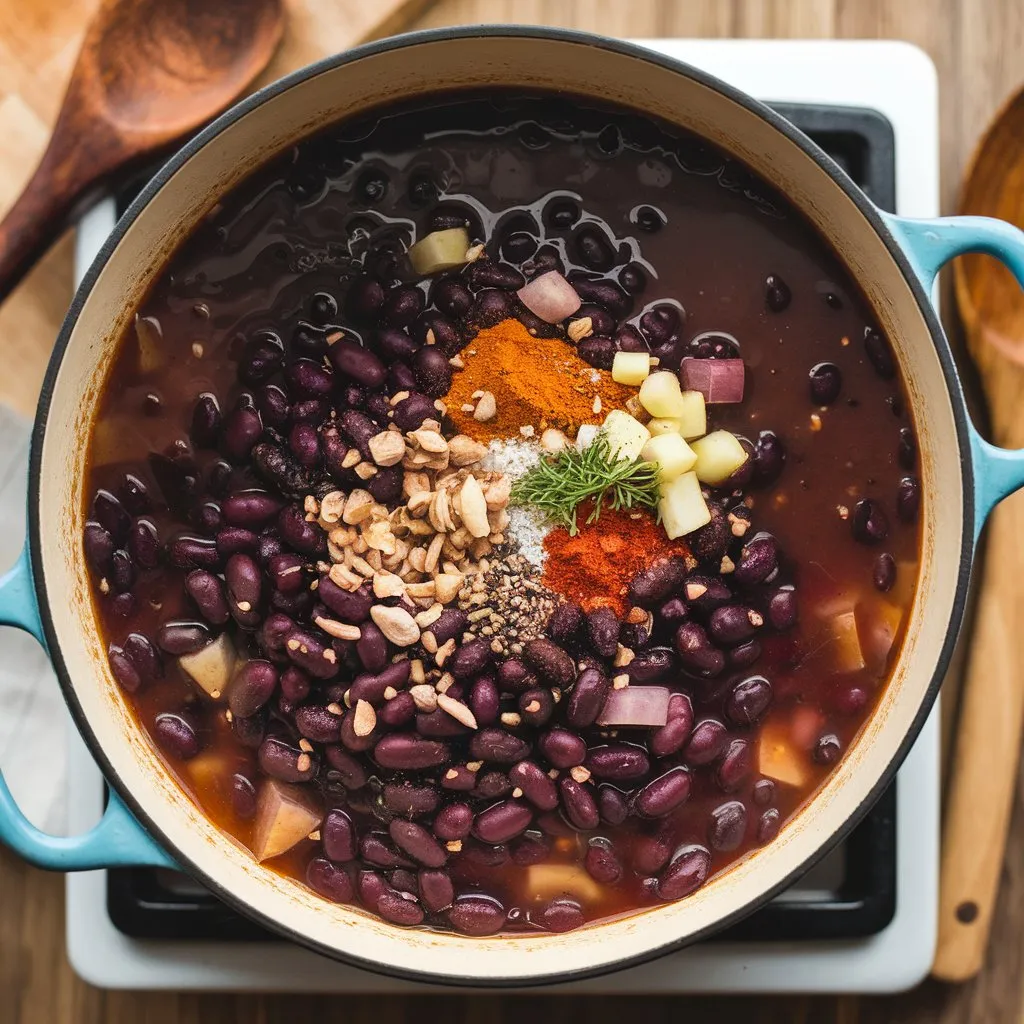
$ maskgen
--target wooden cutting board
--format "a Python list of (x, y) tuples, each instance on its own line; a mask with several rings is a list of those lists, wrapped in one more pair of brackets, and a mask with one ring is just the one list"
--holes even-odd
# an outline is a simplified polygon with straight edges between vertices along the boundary
[[(43, 150), (57, 114), (82, 36), (98, 0), (0, 0), (0, 210), (5, 210), (22, 189)], [(0, 376), (0, 401), (27, 415), (32, 415), (49, 354), (72, 293), (72, 240), (69, 233), (44, 259), (0, 309), (0, 346), (4, 371)], [(368, 40), (401, 31), (430, 4), (428, 0), (288, 0), (289, 13), (284, 42), (259, 84), (263, 84), (310, 62)]]

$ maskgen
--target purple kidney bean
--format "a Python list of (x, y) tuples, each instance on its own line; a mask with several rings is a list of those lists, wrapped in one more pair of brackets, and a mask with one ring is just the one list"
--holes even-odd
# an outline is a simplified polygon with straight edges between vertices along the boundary
[(367, 909), (373, 911), (377, 910), (377, 902), (381, 895), (389, 891), (388, 884), (379, 872), (371, 870), (362, 870), (357, 874), (356, 886), (360, 901)]
[(133, 560), (143, 569), (152, 569), (158, 566), (160, 558), (160, 548), (158, 532), (154, 524), (147, 519), (138, 519), (131, 528), (127, 543), (128, 550)]
[(258, 749), (264, 738), (266, 730), (266, 716), (261, 713), (248, 718), (234, 718), (232, 722), (232, 729), (238, 741), (243, 747), (254, 750)]
[(562, 601), (555, 609), (549, 619), (546, 629), (548, 636), (557, 643), (562, 644), (570, 642), (575, 638), (584, 620), (584, 614), (582, 608), (574, 602), (568, 601)]
[(581, 737), (565, 729), (559, 727), (555, 727), (541, 736), (538, 743), (540, 751), (552, 766), (559, 769), (567, 769), (581, 764), (586, 755), (586, 745)]
[(379, 721), (367, 735), (357, 736), (354, 729), (354, 710), (343, 715), (340, 730), (340, 739), (343, 746), (351, 752), (360, 753), (370, 750), (375, 746), (380, 738), (380, 728)]
[(614, 826), (621, 825), (629, 815), (629, 805), (624, 793), (610, 784), (602, 783), (598, 788), (598, 795), (597, 799), (601, 821), (606, 824)]
[(603, 657), (611, 659), (616, 653), (621, 627), (620, 619), (611, 608), (601, 606), (586, 614), (586, 625), (587, 635), (593, 650)]
[(332, 648), (324, 644), (319, 638), (308, 632), (295, 628), (285, 640), (285, 654), (291, 661), (309, 675), (318, 679), (330, 679), (338, 674), (337, 656)]
[(510, 854), (512, 862), (518, 866), (523, 867), (544, 862), (549, 858), (551, 851), (551, 841), (549, 837), (536, 829), (530, 829), (510, 844)]
[(690, 894), (702, 885), (707, 879), (710, 867), (710, 853), (706, 848), (696, 844), (678, 848), (672, 860), (658, 877), (657, 894), (662, 900), (676, 900)]
[(892, 555), (887, 552), (883, 552), (877, 556), (873, 566), (872, 577), (874, 586), (881, 592), (888, 592), (896, 582), (897, 572), (896, 562)]
[(889, 532), (888, 516), (880, 502), (866, 497), (857, 502), (850, 517), (851, 529), (854, 539), (861, 543), (868, 544), (876, 544), (885, 540)]
[(415, 898), (392, 891), (385, 891), (379, 896), (376, 906), (377, 912), (381, 918), (390, 923), (401, 926), (411, 927), (422, 924), (425, 916), (422, 908)]
[(278, 671), (270, 662), (261, 660), (250, 660), (245, 663), (229, 683), (227, 695), (228, 704), (234, 716), (245, 718), (254, 714), (268, 703), (278, 683)]
[(522, 721), (530, 727), (536, 729), (541, 727), (549, 721), (554, 712), (555, 703), (551, 691), (543, 688), (536, 688), (525, 691), (518, 697), (518, 706)]
[(194, 570), (185, 578), (184, 587), (206, 621), (215, 626), (224, 625), (230, 617), (222, 580), (217, 576), (205, 570)]
[(484, 728), (474, 733), (470, 742), (470, 753), (473, 758), (499, 764), (513, 764), (528, 757), (530, 752), (530, 743), (500, 728)]
[(260, 478), (269, 483), (282, 493), (297, 499), (302, 497), (311, 490), (312, 480), (309, 471), (296, 460), (286, 449), (267, 442), (254, 445), (251, 455), (252, 466)]
[(235, 815), (242, 820), (250, 820), (255, 816), (257, 808), (257, 796), (256, 789), (251, 779), (242, 772), (235, 772), (231, 778), (231, 802)]
[(887, 340), (882, 334), (873, 328), (866, 327), (864, 334), (865, 353), (879, 377), (886, 379), (892, 379), (896, 373), (896, 364), (891, 349)]
[(536, 687), (538, 681), (536, 677), (519, 658), (509, 657), (498, 666), (498, 681), (500, 693), (517, 694)]
[[(331, 394), (334, 384), (334, 375), (318, 361), (306, 358), (300, 358), (290, 363), (285, 370), (285, 377), (292, 395), (301, 399), (325, 397)], [(341, 345), (347, 344), (344, 338), (337, 343)], [(332, 363), (335, 351), (331, 350)]]
[(354, 887), (349, 873), (337, 867), (324, 857), (312, 858), (307, 866), (306, 873), (307, 884), (316, 892), (325, 898), (338, 903), (350, 903), (354, 895)]
[(303, 572), (304, 560), (301, 556), (289, 553), (273, 554), (267, 561), (266, 565), (271, 584), (280, 594), (294, 594), (306, 589), (306, 579)]
[(469, 694), (469, 706), (479, 727), (492, 726), (498, 719), (500, 711), (500, 698), (497, 686), (493, 676), (489, 675), (482, 675), (473, 681)]
[(83, 534), (83, 546), (86, 558), (88, 562), (95, 572), (102, 576), (107, 574), (110, 570), (114, 544), (109, 532), (97, 522), (90, 521), (85, 524)]
[(672, 838), (668, 832), (660, 830), (655, 832), (647, 832), (636, 837), (631, 852), (631, 862), (634, 870), (642, 874), (650, 875), (659, 872), (669, 860), (672, 850)]
[(554, 810), (558, 804), (558, 794), (554, 782), (543, 769), (531, 761), (522, 761), (513, 766), (509, 772), (509, 778), (512, 784), (522, 790), (524, 797), (537, 808), (542, 811)]
[(537, 918), (539, 924), (550, 932), (562, 933), (581, 927), (585, 922), (585, 917), (582, 909), (577, 902), (566, 897), (560, 897), (550, 901), (540, 912)]
[(746, 806), (737, 799), (723, 803), (712, 810), (708, 831), (708, 840), (712, 851), (727, 852), (735, 850), (742, 844), (746, 832), (747, 818)]
[(320, 577), (316, 593), (320, 601), (344, 622), (360, 626), (369, 619), (369, 612), (374, 602), (372, 587), (367, 583), (355, 591), (347, 591), (338, 586), (326, 575)]
[(674, 638), (674, 646), (684, 669), (693, 675), (703, 678), (712, 678), (720, 674), (725, 666), (725, 655), (713, 646), (703, 627), (697, 623), (688, 621), (681, 624), (676, 631)]
[(760, 817), (757, 825), (756, 836), (758, 842), (764, 844), (774, 839), (778, 832), (781, 824), (781, 815), (777, 808), (769, 808), (764, 811)]
[(321, 457), (318, 432), (314, 426), (309, 423), (299, 422), (292, 427), (288, 437), (289, 448), (299, 463), (310, 470), (319, 464)]
[(260, 539), (258, 535), (251, 531), (240, 527), (225, 527), (217, 532), (216, 538), (217, 552), (223, 560), (237, 553), (250, 553), (258, 551)]
[(403, 733), (384, 736), (374, 746), (374, 759), (384, 768), (403, 770), (419, 770), (439, 766), (447, 763), (451, 757), (449, 747), (443, 742), (421, 738), (413, 734)]
[(159, 650), (146, 635), (136, 632), (131, 632), (126, 638), (123, 645), (124, 652), (131, 661), (139, 675), (142, 682), (148, 682), (164, 677), (164, 668)]
[(725, 754), (716, 772), (716, 779), (720, 788), (726, 792), (732, 792), (739, 789), (751, 771), (751, 748), (749, 742), (744, 739), (734, 739), (729, 744)]
[(450, 791), (463, 792), (470, 792), (475, 789), (478, 776), (465, 765), (455, 765), (446, 769), (440, 780), (442, 788)]
[(558, 786), (563, 810), (569, 822), (578, 829), (585, 831), (597, 828), (600, 820), (598, 807), (593, 795), (592, 788), (577, 782), (568, 775), (559, 779)]
[(159, 629), (157, 635), (157, 643), (163, 651), (175, 656), (193, 653), (210, 643), (211, 637), (208, 629), (203, 623), (180, 620), (164, 623)]
[(337, 743), (339, 738), (342, 716), (331, 712), (324, 704), (308, 704), (297, 708), (294, 715), (295, 726), (300, 735), (316, 743)]
[(424, 420), (436, 417), (439, 413), (434, 406), (433, 401), (425, 395), (416, 391), (411, 391), (408, 397), (397, 403), (393, 408), (393, 420), (401, 430), (407, 432), (418, 429), (422, 424)]
[(468, 836), (472, 827), (474, 814), (468, 803), (456, 802), (447, 805), (439, 811), (434, 819), (432, 827), (435, 835), (443, 841), (461, 840)]
[(392, 364), (397, 362), (408, 363), (414, 356), (420, 347), (409, 335), (406, 331), (389, 327), (384, 327), (377, 331), (374, 337), (374, 347), (387, 363)]
[(842, 750), (841, 742), (835, 734), (828, 733), (818, 738), (812, 752), (813, 759), (818, 763), (828, 765), (833, 764), (838, 760)]
[(585, 338), (577, 344), (577, 353), (584, 361), (598, 369), (611, 370), (617, 348), (612, 338), (594, 334)]
[(628, 593), (631, 603), (647, 608), (661, 604), (674, 594), (681, 590), (687, 578), (687, 569), (685, 561), (680, 556), (672, 556), (654, 562), (636, 574), (629, 584)]
[(548, 638), (537, 638), (527, 642), (524, 646), (524, 657), (528, 665), (533, 669), (547, 682), (564, 690), (572, 683), (576, 675), (575, 665), (572, 658), (559, 646)]
[(250, 490), (235, 493), (226, 498), (221, 504), (222, 514), (228, 524), (252, 530), (258, 529), (268, 524), (280, 513), (285, 503), (279, 498), (264, 491)]
[(401, 496), (404, 472), (400, 465), (386, 467), (379, 467), (377, 472), (367, 483), (367, 489), (377, 502), (386, 505), (392, 505), (399, 502)]
[(576, 729), (584, 729), (594, 724), (604, 705), (611, 688), (611, 682), (603, 672), (596, 668), (585, 668), (579, 675), (569, 697), (566, 709), (566, 723)]
[(674, 653), (666, 647), (657, 647), (637, 652), (633, 660), (624, 670), (629, 676), (631, 683), (644, 685), (658, 682), (664, 679), (676, 670), (677, 662)]
[(791, 628), (797, 622), (797, 602), (795, 590), (790, 586), (785, 586), (777, 589), (771, 593), (767, 606), (767, 621), (774, 629), (782, 631)]
[(278, 526), (282, 540), (296, 551), (310, 555), (325, 556), (327, 552), (326, 536), (316, 522), (307, 522), (304, 513), (298, 506), (290, 505), (283, 508), (278, 517)]
[(267, 384), (256, 393), (256, 404), (263, 423), (268, 427), (281, 428), (288, 422), (290, 410), (288, 398), (284, 391), (278, 386), (273, 384)]
[(594, 837), (589, 840), (584, 860), (584, 866), (586, 870), (594, 880), (603, 885), (613, 885), (621, 879), (623, 874), (623, 868), (611, 844), (607, 839), (600, 837)]
[(479, 841), (495, 845), (503, 843), (519, 835), (529, 827), (533, 817), (533, 812), (525, 802), (516, 800), (507, 800), (493, 805), (478, 813), (474, 820), (472, 833)]
[(425, 816), (434, 812), (439, 804), (440, 794), (431, 784), (417, 784), (407, 780), (402, 782), (390, 782), (385, 784), (382, 793), (384, 805), (395, 815), (412, 818)]
[(379, 432), (379, 426), (363, 413), (353, 409), (349, 409), (342, 413), (339, 419), (339, 425), (342, 433), (352, 446), (356, 447), (364, 459), (372, 460), (368, 441)]
[(467, 313), (471, 306), (473, 300), (471, 291), (461, 282), (452, 278), (446, 278), (438, 281), (434, 284), (431, 297), (434, 305), (443, 313), (455, 319), (460, 319)]
[(384, 383), (386, 376), (386, 368), (383, 362), (372, 352), (351, 338), (343, 337), (335, 342), (328, 351), (328, 358), (337, 372), (365, 387), (371, 389), (379, 388)]
[(383, 322), (395, 327), (405, 327), (411, 324), (423, 311), (425, 304), (425, 297), (422, 291), (413, 286), (400, 285), (391, 288), (386, 291), (380, 311), (380, 316)]
[(127, 538), (132, 520), (119, 499), (112, 493), (105, 489), (101, 489), (96, 492), (91, 508), (91, 517), (96, 521), (109, 533), (115, 545), (123, 543)]
[(717, 760), (724, 752), (727, 740), (727, 733), (724, 725), (715, 718), (706, 718), (696, 724), (693, 729), (684, 751), (685, 760), (691, 765), (705, 765)]
[(389, 832), (395, 845), (415, 861), (429, 868), (440, 868), (447, 862), (447, 852), (426, 829), (414, 822), (396, 818), (389, 823)]
[(481, 937), (494, 934), (501, 930), (505, 922), (506, 915), (502, 906), (496, 899), (481, 895), (458, 896), (448, 913), (448, 919), (452, 927), (457, 931), (470, 936)]
[(415, 701), (407, 691), (402, 691), (390, 700), (387, 700), (377, 712), (378, 722), (386, 728), (398, 728), (404, 726), (413, 721), (416, 713)]
[(279, 612), (272, 612), (264, 621), (257, 636), (259, 645), (269, 659), (283, 661), (287, 661), (286, 640), (295, 628), (295, 622), (286, 615)]
[(758, 622), (763, 621), (756, 612), (744, 605), (738, 604), (727, 604), (715, 609), (711, 614), (708, 621), (708, 632), (715, 642), (728, 646), (734, 646), (750, 638), (756, 631)]
[(392, 395), (402, 391), (412, 392), (417, 389), (416, 379), (411, 367), (404, 362), (392, 362), (388, 368), (388, 376), (385, 388), (385, 392)]
[(346, 863), (356, 859), (357, 843), (355, 827), (351, 817), (347, 812), (339, 808), (333, 808), (327, 814), (321, 826), (322, 843), (326, 856), (333, 862)]
[(141, 675), (132, 660), (120, 646), (112, 643), (108, 647), (108, 660), (112, 671), (120, 686), (128, 693), (136, 693), (142, 685)]
[(385, 699), (384, 692), (387, 688), (402, 689), (408, 684), (410, 673), (410, 664), (407, 659), (387, 665), (381, 672), (374, 674), (364, 673), (355, 678), (349, 691), (349, 702), (353, 707), (358, 699), (365, 700), (375, 705), (383, 703)]
[(490, 663), (493, 657), (489, 642), (484, 639), (476, 639), (464, 644), (456, 649), (445, 663), (445, 670), (451, 673), (457, 680), (464, 680), (479, 675)]
[(477, 784), (473, 795), (485, 800), (498, 799), (511, 793), (513, 788), (511, 781), (506, 773), (496, 770), (480, 772), (477, 777)]
[(897, 515), (902, 522), (913, 523), (917, 521), (920, 503), (920, 485), (917, 476), (904, 476), (899, 482), (896, 499)]
[(304, 752), (281, 739), (267, 736), (259, 746), (258, 757), (261, 770), (266, 774), (283, 782), (294, 783), (306, 782), (315, 777), (318, 767), (314, 755)]
[(216, 447), (222, 421), (221, 411), (215, 395), (208, 393), (203, 393), (198, 398), (193, 410), (189, 432), (189, 436), (194, 446), (198, 449), (211, 449)]
[(437, 913), (452, 905), (455, 894), (454, 887), (450, 877), (444, 870), (420, 870), (417, 880), (421, 900), (426, 909), (432, 913)]
[(325, 756), (332, 769), (336, 772), (343, 786), (349, 790), (359, 790), (366, 784), (368, 777), (364, 766), (350, 754), (339, 746), (333, 744), (325, 747)]
[(247, 407), (237, 407), (225, 418), (220, 438), (221, 451), (231, 461), (237, 464), (245, 462), (262, 434), (263, 428), (259, 414), (255, 409)]
[(118, 549), (113, 552), (111, 564), (110, 582), (114, 591), (120, 594), (130, 591), (135, 581), (136, 574), (134, 564), (129, 554), (124, 549)]
[(352, 279), (345, 297), (345, 308), (349, 315), (358, 321), (369, 322), (375, 318), (384, 300), (384, 288), (380, 282), (369, 276), (363, 275)]
[(466, 736), (470, 729), (442, 711), (435, 711), (430, 713), (416, 714), (416, 730), (421, 736), (433, 738), (448, 738)]
[(611, 743), (591, 748), (588, 752), (585, 765), (597, 779), (613, 781), (629, 781), (641, 778), (650, 772), (650, 763), (646, 752), (642, 747), (624, 743)]
[(188, 534), (180, 534), (171, 541), (168, 550), (169, 560), (175, 566), (182, 569), (202, 568), (212, 570), (219, 569), (221, 560), (214, 541), (209, 539)]
[(416, 864), (391, 845), (386, 834), (379, 832), (370, 832), (363, 836), (360, 842), (360, 856), (363, 861), (376, 867), (387, 869), (403, 868), (414, 869)]
[(179, 712), (162, 712), (155, 717), (153, 727), (154, 735), (158, 743), (173, 756), (181, 760), (189, 760), (197, 755), (201, 747), (197, 728), (191, 715), (186, 711)]
[(280, 674), (280, 684), (283, 696), (296, 704), (306, 699), (309, 694), (311, 687), (309, 677), (300, 669), (293, 665), (287, 665)]
[(729, 720), (738, 726), (751, 726), (762, 716), (771, 703), (773, 694), (770, 682), (764, 676), (756, 675), (739, 681), (734, 685), (726, 700), (725, 711)]
[(686, 802), (690, 795), (692, 782), (690, 773), (684, 767), (674, 767), (651, 781), (636, 794), (634, 805), (638, 813), (645, 817), (656, 818), (666, 815)]
[(451, 387), (452, 375), (452, 368), (445, 353), (437, 345), (420, 348), (412, 360), (412, 368), (420, 392), (432, 399), (439, 398), (445, 395)]
[(775, 539), (769, 534), (762, 532), (756, 535), (743, 546), (732, 577), (741, 585), (750, 586), (763, 582), (776, 570), (778, 553)]

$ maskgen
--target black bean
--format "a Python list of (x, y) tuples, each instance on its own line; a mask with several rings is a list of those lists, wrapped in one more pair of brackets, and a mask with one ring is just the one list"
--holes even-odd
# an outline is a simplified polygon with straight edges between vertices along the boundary
[(482, 896), (461, 896), (456, 898), (448, 914), (449, 923), (456, 931), (475, 937), (480, 937), (494, 934), (501, 930), (505, 922), (506, 914), (501, 904), (494, 898)]
[(720, 788), (726, 792), (732, 792), (740, 788), (751, 769), (751, 745), (746, 739), (734, 739), (729, 744), (718, 768), (716, 774), (716, 780)]
[(888, 516), (880, 502), (874, 499), (866, 498), (857, 502), (850, 517), (851, 529), (854, 539), (861, 543), (868, 544), (880, 543), (885, 540), (889, 532)]
[(585, 668), (579, 675), (569, 697), (566, 709), (566, 722), (575, 729), (583, 729), (593, 725), (604, 706), (611, 688), (611, 682), (599, 668)]
[(638, 814), (648, 818), (657, 818), (668, 814), (685, 803), (689, 799), (692, 781), (690, 773), (683, 767), (677, 766), (647, 783), (635, 796), (634, 806)]
[(189, 435), (194, 447), (201, 449), (211, 449), (216, 447), (219, 435), (222, 419), (219, 405), (215, 396), (211, 393), (203, 393), (198, 398), (193, 410)]
[(107, 575), (111, 568), (114, 544), (110, 534), (99, 522), (90, 521), (85, 524), (83, 535), (83, 546), (86, 558), (92, 568), (100, 575)]
[(711, 849), (720, 852), (731, 852), (740, 846), (745, 836), (747, 820), (746, 806), (738, 800), (731, 800), (718, 806), (712, 810), (708, 833), (708, 839)]
[(105, 529), (112, 539), (115, 545), (120, 545), (126, 541), (132, 522), (131, 517), (119, 499), (108, 490), (100, 489), (96, 494), (91, 507), (91, 517)]
[(639, 328), (652, 346), (665, 344), (677, 336), (682, 327), (683, 315), (679, 307), (669, 303), (658, 303), (642, 314), (639, 321)]
[(194, 570), (185, 578), (184, 587), (206, 621), (215, 626), (224, 625), (231, 618), (221, 578), (205, 570)]
[[(548, 835), (538, 829), (530, 829), (511, 843), (509, 847), (510, 856), (513, 863), (520, 867), (524, 867), (545, 862), (550, 856), (552, 843)], [(553, 818), (559, 820), (557, 815), (543, 815), (545, 819)]]
[(879, 376), (884, 379), (891, 379), (895, 377), (896, 371), (895, 361), (887, 339), (878, 331), (868, 326), (864, 333), (864, 342), (866, 355)]
[(372, 321), (376, 316), (384, 300), (384, 289), (380, 282), (369, 276), (362, 275), (352, 280), (345, 297), (345, 307), (348, 314), (355, 320), (363, 322)]
[(573, 640), (583, 622), (584, 616), (581, 606), (572, 601), (563, 601), (555, 609), (548, 620), (546, 631), (553, 641), (557, 643), (567, 643)]
[(842, 743), (834, 733), (828, 733), (819, 737), (815, 744), (812, 754), (815, 761), (820, 764), (829, 765), (834, 764), (839, 758), (842, 751)]
[(546, 638), (537, 638), (526, 642), (523, 653), (527, 664), (537, 672), (541, 677), (552, 685), (565, 689), (573, 682), (576, 674), (575, 665), (571, 657), (557, 644)]
[(716, 567), (726, 553), (732, 538), (731, 525), (723, 509), (718, 504), (710, 503), (711, 520), (703, 526), (689, 534), (687, 539), (693, 554), (702, 561), (714, 563)]
[(255, 409), (246, 407), (237, 407), (226, 417), (220, 437), (221, 450), (228, 459), (237, 464), (247, 461), (263, 430), (259, 414)]
[(618, 275), (618, 280), (623, 289), (631, 295), (641, 294), (646, 288), (648, 283), (647, 272), (641, 264), (635, 262), (631, 262), (621, 269)]
[(513, 314), (514, 307), (513, 298), (508, 292), (499, 289), (489, 288), (477, 293), (473, 306), (464, 321), (472, 327), (481, 328), (490, 327)]
[(610, 337), (614, 335), (617, 325), (616, 318), (608, 311), (593, 303), (584, 302), (572, 317), (575, 320), (586, 318), (590, 318), (593, 335), (606, 336)]
[(609, 271), (615, 264), (615, 251), (606, 234), (596, 225), (588, 224), (576, 232), (571, 244), (578, 261), (590, 269), (600, 271)]
[(687, 577), (687, 569), (685, 561), (678, 555), (656, 561), (638, 572), (629, 583), (628, 594), (630, 602), (641, 607), (649, 608), (662, 603), (674, 593), (682, 589)]
[(621, 627), (620, 619), (611, 608), (601, 606), (589, 612), (586, 617), (587, 636), (594, 651), (603, 657), (610, 658), (614, 656), (617, 649)]
[(792, 586), (786, 585), (771, 592), (767, 606), (767, 620), (772, 627), (780, 631), (789, 629), (797, 622), (798, 607), (796, 593)]
[(577, 293), (584, 302), (593, 303), (607, 310), (617, 318), (621, 319), (629, 315), (633, 307), (633, 298), (616, 283), (606, 279), (593, 280), (578, 274), (572, 274), (569, 279)]
[(423, 311), (425, 304), (425, 297), (421, 290), (412, 286), (397, 286), (388, 290), (385, 294), (383, 303), (380, 310), (380, 316), (383, 322), (393, 327), (405, 327), (411, 324)]
[(191, 715), (186, 711), (180, 712), (161, 712), (154, 719), (153, 732), (158, 743), (173, 756), (181, 760), (189, 760), (197, 755), (201, 747), (198, 731)]
[(726, 646), (735, 646), (750, 638), (756, 631), (762, 620), (759, 614), (747, 606), (739, 604), (726, 604), (714, 610), (708, 620), (708, 631), (713, 641)]
[(157, 642), (160, 648), (169, 654), (176, 656), (193, 653), (199, 650), (210, 642), (211, 638), (208, 628), (202, 623), (183, 620), (175, 620), (162, 624), (157, 633)]
[(913, 470), (916, 466), (918, 450), (915, 435), (910, 427), (900, 427), (897, 455), (900, 465), (907, 470)]
[(766, 581), (776, 569), (778, 564), (778, 548), (774, 537), (767, 533), (761, 531), (743, 545), (732, 576), (736, 582), (744, 586), (751, 586)]
[(809, 371), (809, 390), (811, 401), (815, 404), (821, 406), (831, 405), (839, 396), (842, 385), (842, 375), (838, 366), (830, 362), (820, 362)]
[(136, 693), (142, 685), (142, 676), (129, 655), (118, 645), (111, 643), (108, 647), (108, 660), (112, 671), (120, 686), (128, 693)]
[(702, 626), (694, 622), (684, 622), (677, 629), (674, 638), (674, 645), (683, 667), (686, 671), (701, 678), (712, 678), (721, 673), (725, 666), (725, 656), (711, 642)]
[(773, 694), (770, 682), (764, 676), (756, 675), (739, 681), (734, 685), (726, 701), (725, 709), (727, 717), (737, 726), (751, 726), (762, 716), (771, 703)]
[(287, 395), (277, 384), (266, 385), (257, 392), (256, 402), (262, 421), (266, 427), (281, 428), (287, 424), (290, 414), (290, 405)]
[(258, 476), (289, 497), (300, 498), (309, 493), (312, 481), (309, 471), (298, 462), (286, 449), (265, 441), (252, 448), (252, 464)]
[(896, 502), (897, 515), (904, 523), (913, 523), (917, 520), (920, 502), (920, 486), (917, 476), (906, 476), (900, 479), (897, 491)]
[(782, 473), (786, 459), (786, 453), (784, 445), (781, 439), (774, 431), (764, 430), (759, 433), (755, 446), (753, 461), (754, 470), (753, 479), (758, 486), (768, 486), (774, 483)]
[(232, 730), (239, 743), (247, 749), (256, 750), (262, 742), (265, 735), (267, 719), (265, 714), (258, 714), (248, 718), (233, 718), (232, 725)]
[(757, 639), (747, 641), (732, 648), (727, 653), (728, 664), (732, 668), (746, 668), (754, 664), (760, 657), (762, 653), (762, 645)]
[(225, 578), (229, 600), (229, 608), (232, 615), (239, 624), (245, 628), (254, 628), (259, 622), (261, 618), (258, 608), (262, 594), (262, 576), (260, 568), (254, 558), (244, 553), (237, 553), (230, 557), (225, 566)]
[(423, 905), (432, 913), (437, 913), (452, 905), (454, 898), (454, 887), (450, 877), (446, 872), (439, 870), (421, 870), (418, 874), (418, 888)]
[(472, 292), (460, 281), (453, 278), (446, 278), (438, 281), (434, 284), (431, 295), (432, 302), (441, 312), (455, 319), (461, 319), (471, 308), (473, 301)]
[(584, 361), (598, 369), (611, 370), (617, 348), (616, 344), (611, 338), (598, 335), (593, 335), (580, 341), (577, 346), (577, 353)]
[(163, 677), (164, 670), (160, 652), (147, 635), (132, 631), (126, 638), (123, 645), (124, 654), (129, 658), (143, 683), (152, 681)]
[(497, 263), (487, 260), (478, 260), (470, 265), (466, 275), (469, 286), (474, 290), (478, 290), (486, 288), (495, 288), (507, 291), (516, 291), (524, 286), (526, 282), (522, 273), (514, 267), (506, 263)]
[(664, 900), (678, 900), (699, 888), (707, 879), (710, 867), (710, 853), (705, 847), (694, 844), (679, 848), (668, 865), (659, 875), (657, 885), (657, 895)]
[(136, 573), (134, 564), (128, 552), (122, 549), (116, 549), (111, 556), (110, 582), (113, 590), (120, 595), (130, 591), (135, 581)]
[(543, 216), (544, 222), (555, 231), (566, 231), (573, 227), (579, 219), (581, 212), (579, 204), (570, 198), (560, 197), (551, 201), (544, 209)]
[(659, 619), (669, 626), (674, 627), (686, 621), (689, 617), (689, 610), (684, 600), (679, 597), (673, 597), (660, 606), (657, 613)]
[[(285, 377), (290, 387), (291, 394), (297, 398), (308, 399), (322, 398), (331, 394), (334, 384), (334, 374), (320, 362), (303, 358), (294, 361), (288, 365), (285, 371)], [(293, 407), (292, 418), (299, 418)], [(345, 339), (340, 339), (339, 344), (345, 343)]]
[(892, 555), (887, 552), (883, 552), (877, 556), (873, 568), (872, 578), (874, 586), (881, 592), (888, 592), (896, 582), (897, 574), (897, 565)]
[(384, 383), (386, 376), (386, 367), (375, 354), (352, 339), (344, 337), (335, 342), (331, 347), (328, 355), (331, 363), (340, 374), (370, 389), (377, 389)]

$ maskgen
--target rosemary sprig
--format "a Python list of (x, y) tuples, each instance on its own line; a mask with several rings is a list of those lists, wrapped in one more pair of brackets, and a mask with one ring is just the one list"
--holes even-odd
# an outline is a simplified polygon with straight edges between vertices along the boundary
[(655, 508), (659, 495), (657, 464), (613, 457), (608, 439), (602, 431), (592, 443), (581, 451), (573, 447), (566, 447), (552, 458), (544, 458), (513, 485), (511, 500), (514, 504), (535, 506), (545, 512), (548, 517), (564, 526), (573, 537), (578, 533), (577, 507), (591, 498), (595, 506), (586, 521), (588, 525), (596, 521), (605, 502), (614, 510), (636, 506)]

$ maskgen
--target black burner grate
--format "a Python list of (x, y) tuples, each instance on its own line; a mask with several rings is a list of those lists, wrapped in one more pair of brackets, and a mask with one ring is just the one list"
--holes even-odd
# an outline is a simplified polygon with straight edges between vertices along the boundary
[[(714, 937), (713, 941), (764, 941), (854, 939), (878, 933), (892, 921), (896, 904), (896, 791), (893, 783), (844, 843), (793, 888), (745, 919)], [(132, 938), (172, 940), (265, 941), (275, 936), (233, 912), (183, 874), (163, 869), (121, 868), (108, 870), (107, 905), (113, 925)], [(884, 116), (874, 110), (824, 105), (774, 104), (775, 109), (811, 137), (881, 208), (895, 213), (895, 142), (892, 126)], [(118, 214), (122, 213), (143, 183), (136, 180), (118, 194)]]

